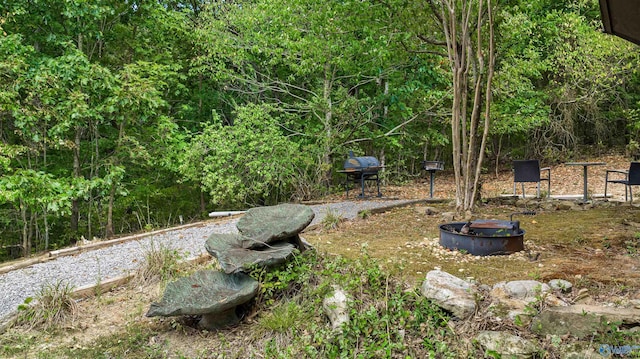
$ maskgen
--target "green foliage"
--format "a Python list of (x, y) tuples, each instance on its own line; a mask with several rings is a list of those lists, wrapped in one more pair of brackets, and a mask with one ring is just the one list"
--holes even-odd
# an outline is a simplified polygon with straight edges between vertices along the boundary
[(135, 272), (132, 282), (135, 285), (145, 286), (159, 281), (166, 282), (178, 276), (182, 267), (180, 263), (182, 259), (182, 255), (176, 250), (170, 248), (163, 244), (157, 244), (152, 240), (149, 245), (144, 254), (144, 260)]
[(625, 83), (631, 80), (629, 73), (638, 60), (637, 53), (630, 44), (602, 33), (596, 2), (576, 2), (561, 4), (542, 2), (530, 3), (512, 2), (503, 6), (499, 17), (498, 42), (500, 57), (497, 65), (493, 112), (495, 120), (491, 132), (510, 141), (508, 145), (524, 144), (527, 156), (548, 157), (551, 161), (560, 159), (581, 144), (605, 143), (614, 146), (619, 145), (624, 126), (615, 119), (620, 108), (626, 106), (620, 101), (625, 95)]
[[(594, 339), (594, 342), (613, 347), (620, 347), (636, 345), (640, 339), (640, 334), (635, 331), (624, 329), (623, 323), (614, 321), (613, 322), (607, 321), (603, 321), (602, 324), (603, 329), (599, 331)], [(629, 357), (640, 357), (640, 352), (636, 349), (626, 353), (620, 353), (623, 354), (627, 354), (632, 355)]]
[(366, 219), (370, 217), (371, 215), (371, 210), (366, 210), (366, 209), (359, 212), (358, 213), (358, 217), (362, 219)]
[(326, 230), (334, 230), (338, 228), (340, 224), (344, 219), (340, 214), (335, 212), (336, 211), (328, 210), (327, 211), (321, 222), (322, 227)]
[[(390, 20), (399, 4), (393, 3), (387, 7), (359, 1), (331, 2), (317, 2), (305, 0), (289, 0), (282, 2), (260, 1), (243, 3), (241, 7), (232, 5), (216, 7), (216, 11), (206, 14), (207, 23), (198, 34), (207, 55), (200, 58), (207, 65), (210, 75), (238, 94), (234, 101), (242, 106), (245, 102), (268, 103), (285, 113), (279, 118), (280, 124), (300, 147), (305, 158), (297, 177), (297, 191), (302, 198), (329, 186), (330, 173), (338, 156), (344, 156), (350, 148), (376, 156), (383, 151), (402, 162), (401, 148), (417, 145), (419, 154), (422, 143), (418, 143), (421, 132), (438, 121), (422, 120), (421, 114), (442, 96), (429, 88), (440, 80), (438, 72), (432, 70), (431, 63), (425, 65), (419, 57), (409, 59), (396, 40), (402, 36), (388, 30), (401, 25)], [(419, 131), (404, 130), (414, 123)], [(415, 74), (407, 75), (405, 68), (416, 69)]]
[(60, 216), (66, 214), (70, 211), (70, 198), (82, 195), (85, 189), (82, 183), (78, 183), (74, 185), (67, 179), (56, 179), (50, 174), (28, 170), (17, 170), (13, 176), (4, 176), (0, 182), (0, 201), (13, 203), (18, 207), (22, 203), (42, 209)]
[[(67, 245), (79, 237), (105, 236), (174, 224), (179, 215), (192, 220), (206, 211), (201, 202), (228, 209), (314, 198), (326, 193), (343, 178), (335, 174), (348, 150), (385, 159), (384, 181), (400, 183), (421, 174), (420, 160), (450, 158), (451, 73), (445, 51), (430, 40), (439, 40), (430, 7), (421, 2), (391, 1), (384, 4), (357, 1), (323, 2), (304, 0), (177, 3), (169, 1), (135, 3), (98, 1), (37, 2), (19, 0), (4, 2), (0, 30), (0, 159), (3, 246), (21, 244), (28, 253)], [(626, 148), (630, 157), (637, 156), (640, 81), (637, 52), (631, 44), (601, 33), (597, 2), (508, 1), (497, 5), (496, 32), (498, 59), (492, 96), (491, 133), (487, 155), (496, 157), (536, 156), (560, 161), (580, 145)]]
[(259, 319), (257, 325), (267, 330), (274, 332), (285, 333), (295, 330), (299, 323), (310, 320), (311, 318), (310, 312), (305, 312), (303, 308), (297, 303), (294, 300), (286, 303), (282, 302), (278, 303), (279, 305), (271, 309), (269, 313)]
[[(119, 229), (137, 230), (136, 216), (128, 218), (128, 200), (118, 200), (131, 192), (129, 184), (135, 177), (141, 175), (158, 187), (175, 185), (176, 180), (171, 178), (172, 171), (177, 171), (176, 156), (184, 142), (167, 106), (169, 100), (177, 106), (189, 96), (183, 64), (189, 53), (181, 50), (189, 47), (188, 28), (194, 24), (186, 19), (187, 11), (175, 11), (161, 3), (121, 4), (99, 1), (89, 4), (81, 2), (32, 3), (19, 0), (7, 4), (0, 27), (0, 119), (9, 126), (3, 128), (0, 160), (4, 188), (14, 187), (26, 173), (35, 187), (25, 186), (24, 190), (3, 191), (0, 199), (14, 207), (14, 216), (21, 219), (3, 230), (9, 236), (20, 236), (27, 256), (34, 242), (40, 244), (36, 250), (48, 249), (50, 237), (52, 247), (62, 246), (82, 235), (90, 237), (97, 233), (115, 234), (113, 216), (118, 215), (125, 223)], [(179, 214), (189, 218), (201, 210), (190, 201), (191, 208), (180, 207)], [(146, 217), (146, 222), (170, 222), (172, 213), (158, 212), (159, 218)], [(149, 203), (150, 195), (132, 199)], [(68, 223), (70, 216), (73, 224), (70, 232)], [(84, 227), (74, 228), (73, 221)], [(33, 237), (24, 233), (37, 232)], [(190, 188), (184, 194), (194, 193)]]
[(72, 295), (74, 288), (72, 285), (63, 281), (59, 281), (54, 284), (47, 284), (43, 286), (35, 296), (26, 298), (23, 304), (18, 307), (19, 312), (16, 324), (29, 326), (31, 328), (40, 328), (45, 331), (57, 327), (70, 321), (74, 321), (78, 311), (76, 302)]
[(544, 300), (547, 294), (542, 292), (541, 286), (536, 286), (534, 289), (535, 295), (534, 300), (530, 302), (525, 306), (524, 311), (525, 315), (533, 317), (540, 313), (543, 309), (545, 305), (545, 301)]
[[(265, 302), (264, 297), (257, 302), (267, 304), (266, 310), (274, 306), (278, 308), (260, 320), (262, 329), (286, 335), (288, 339), (267, 341), (268, 351), (272, 357), (295, 357), (299, 356), (328, 358), (349, 357), (375, 358), (380, 357), (455, 357), (455, 351), (446, 340), (449, 333), (446, 325), (448, 318), (442, 311), (423, 297), (417, 290), (409, 289), (389, 276), (376, 261), (364, 253), (361, 258), (353, 261), (342, 258), (318, 257), (316, 253), (307, 252), (295, 258), (295, 266), (289, 265), (268, 273), (261, 272), (260, 285), (272, 288), (279, 287), (279, 295), (269, 292), (271, 298), (278, 299), (273, 302)], [(350, 321), (344, 325), (339, 333), (334, 332), (317, 309), (321, 307), (323, 298), (330, 292), (334, 284), (342, 288), (354, 299), (349, 305)]]
[(301, 255), (297, 253), (294, 258), (279, 266), (271, 268), (260, 267), (250, 271), (249, 275), (260, 282), (260, 289), (256, 301), (258, 307), (268, 307), (285, 297), (291, 297), (295, 293), (301, 290), (305, 284), (309, 282), (312, 275), (313, 268), (317, 265), (318, 258), (309, 254)]
[[(206, 355), (211, 353), (210, 343), (218, 343), (219, 354), (237, 357), (249, 357), (259, 351), (272, 358), (331, 358), (354, 357), (368, 358), (391, 357), (424, 358), (428, 357), (449, 358), (459, 357), (456, 335), (448, 327), (448, 316), (420, 294), (418, 289), (396, 280), (365, 252), (359, 259), (351, 260), (310, 251), (293, 256), (290, 261), (270, 270), (257, 269), (250, 274), (266, 288), (253, 303), (255, 330), (237, 332), (215, 333), (197, 332), (201, 340), (215, 335), (216, 341), (206, 343)], [(166, 343), (159, 334), (168, 330), (179, 336), (192, 336), (196, 334), (186, 321), (172, 320), (151, 325), (137, 320), (141, 313), (132, 313), (131, 321), (117, 331), (96, 338), (88, 345), (81, 344), (47, 350), (48, 357), (82, 357), (109, 358), (113, 357), (142, 358), (162, 358), (168, 355), (181, 356), (180, 352)], [(333, 290), (333, 285), (339, 285), (352, 300), (349, 304), (350, 321), (338, 331), (333, 330), (321, 308), (323, 299)], [(4, 342), (0, 353), (30, 354), (28, 346), (34, 340), (25, 333), (10, 342)], [(236, 334), (252, 342), (247, 347), (236, 345), (240, 340)], [(191, 350), (188, 355), (195, 356)]]
[(233, 124), (223, 124), (218, 116), (216, 122), (206, 127), (202, 133), (193, 139), (190, 151), (186, 152), (181, 168), (182, 173), (189, 179), (200, 183), (209, 192), (210, 198), (217, 208), (243, 208), (248, 205), (273, 204), (288, 198), (281, 197), (290, 192), (293, 181), (294, 170), (299, 156), (298, 146), (282, 132), (269, 106), (249, 105), (238, 109)]

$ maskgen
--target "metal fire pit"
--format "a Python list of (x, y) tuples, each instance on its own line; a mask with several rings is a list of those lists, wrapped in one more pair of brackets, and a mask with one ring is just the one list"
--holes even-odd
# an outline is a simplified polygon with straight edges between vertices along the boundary
[[(440, 238), (439, 243), (444, 247), (453, 250), (463, 250), (470, 254), (481, 256), (510, 254), (524, 250), (524, 237), (525, 231), (521, 229), (519, 221), (489, 220), (476, 220), (471, 222), (453, 222), (440, 225)], [(523, 212), (519, 214), (531, 215), (536, 213), (535, 212)]]
[(365, 181), (375, 181), (377, 186), (377, 196), (382, 197), (380, 190), (378, 171), (382, 168), (377, 158), (370, 156), (355, 157), (351, 150), (349, 156), (344, 163), (344, 170), (338, 172), (346, 174), (346, 180), (345, 185), (347, 199), (349, 195), (349, 182), (360, 183), (361, 189), (361, 193), (358, 197), (365, 198)]

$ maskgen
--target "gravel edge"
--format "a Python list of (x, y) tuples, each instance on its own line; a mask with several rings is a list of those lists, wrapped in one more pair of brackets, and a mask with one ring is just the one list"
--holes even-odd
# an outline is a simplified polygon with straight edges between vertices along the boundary
[[(237, 233), (236, 224), (239, 218), (233, 218), (226, 221), (204, 222), (119, 239), (110, 245), (98, 244), (94, 246), (87, 246), (77, 251), (71, 249), (61, 252), (53, 258), (47, 258), (40, 262), (11, 270), (0, 274), (0, 332), (4, 331), (16, 315), (18, 305), (22, 304), (26, 298), (35, 296), (43, 286), (64, 280), (75, 288), (80, 288), (84, 291), (91, 287), (129, 276), (138, 268), (146, 251), (153, 246), (164, 246), (179, 251), (186, 260), (192, 260), (206, 254), (204, 243), (211, 233)], [(312, 228), (320, 224), (328, 212), (349, 220), (356, 218), (360, 212), (367, 210), (378, 212), (401, 206), (425, 202), (422, 200), (379, 200), (371, 201), (363, 200), (314, 205), (310, 205), (316, 215), (308, 228)]]

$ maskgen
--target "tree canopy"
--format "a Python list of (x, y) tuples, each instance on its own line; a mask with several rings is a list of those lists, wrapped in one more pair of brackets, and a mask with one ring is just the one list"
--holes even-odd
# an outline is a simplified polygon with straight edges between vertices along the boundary
[[(640, 83), (637, 46), (602, 33), (596, 0), (483, 2), (476, 0), (425, 1), (329, 1), (291, 0), (122, 2), (118, 1), (0, 0), (0, 205), (0, 259), (65, 246), (82, 238), (105, 237), (198, 219), (209, 210), (231, 209), (311, 199), (338, 189), (342, 179), (337, 175), (348, 152), (378, 157), (385, 166), (384, 181), (403, 182), (419, 176), (421, 160), (443, 160), (456, 172), (462, 209), (472, 209), (477, 179), (491, 167), (497, 171), (512, 159), (534, 157), (550, 162), (564, 160), (583, 148), (628, 150), (631, 155), (640, 153), (637, 136), (640, 131)], [(462, 17), (448, 18), (449, 10)]]

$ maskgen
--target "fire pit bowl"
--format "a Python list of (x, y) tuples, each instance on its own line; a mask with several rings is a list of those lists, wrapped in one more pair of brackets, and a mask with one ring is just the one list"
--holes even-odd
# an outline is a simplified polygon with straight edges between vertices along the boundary
[(439, 243), (444, 247), (453, 250), (463, 250), (470, 254), (480, 256), (512, 254), (512, 253), (524, 250), (524, 237), (525, 231), (519, 228), (519, 221), (483, 220), (478, 220), (471, 222), (458, 222), (446, 223), (439, 226), (440, 230), (440, 236)]

